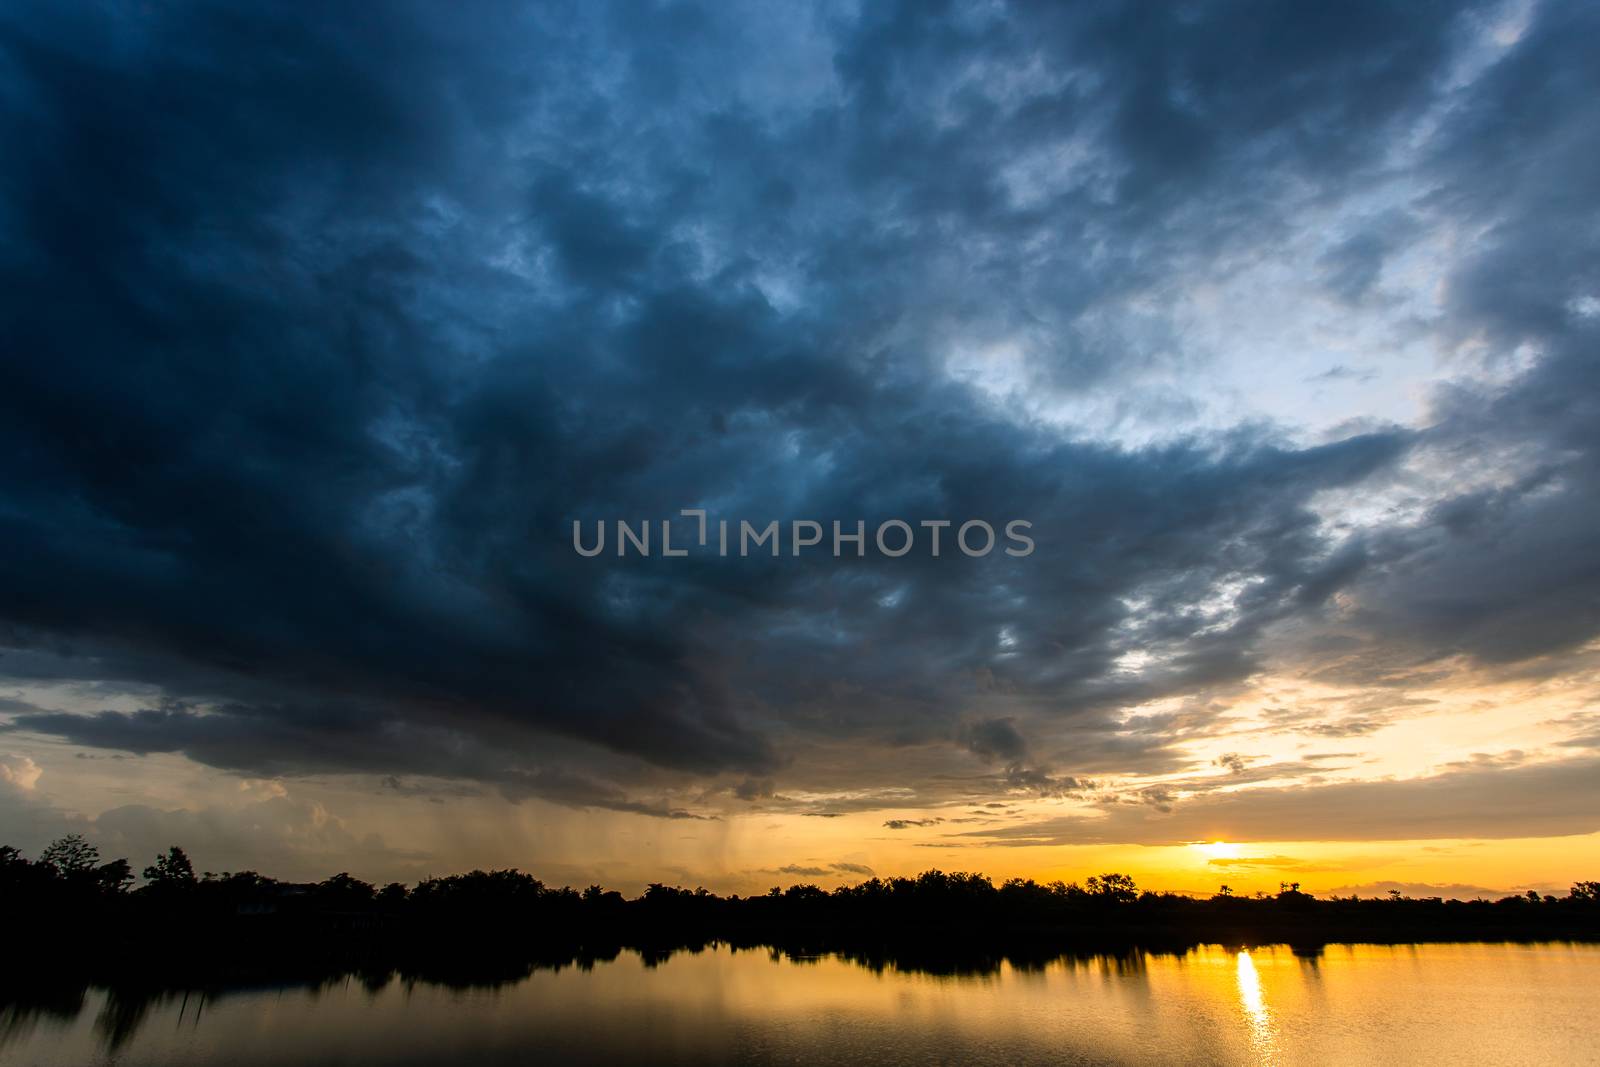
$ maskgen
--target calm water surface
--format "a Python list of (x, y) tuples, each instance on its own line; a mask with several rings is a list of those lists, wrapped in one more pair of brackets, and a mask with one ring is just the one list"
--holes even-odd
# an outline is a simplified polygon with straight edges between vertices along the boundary
[(868, 968), (834, 957), (798, 960), (720, 947), (650, 965), (632, 952), (589, 969), (542, 970), (515, 984), (465, 989), (392, 980), (373, 990), (354, 980), (323, 986), (180, 994), (132, 1005), (98, 989), (48, 1011), (0, 1009), (0, 1064), (146, 1064), (311, 1065), (560, 1063), (991, 1064), (1053, 1063), (1544, 1064), (1600, 1063), (1600, 945), (1429, 945), (1425, 946), (1334, 946), (1313, 957), (1281, 947), (1241, 951), (1212, 946), (1182, 954), (1059, 960), (1036, 970), (1004, 965), (987, 975), (949, 976)]

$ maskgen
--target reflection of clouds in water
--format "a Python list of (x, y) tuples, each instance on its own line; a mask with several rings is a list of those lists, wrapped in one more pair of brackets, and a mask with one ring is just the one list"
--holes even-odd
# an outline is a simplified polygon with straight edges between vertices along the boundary
[(1248, 950), (1241, 950), (1237, 957), (1236, 975), (1240, 1001), (1248, 1022), (1250, 1043), (1257, 1062), (1264, 1063), (1276, 1062), (1277, 1056), (1275, 1033), (1271, 1013), (1264, 1001), (1259, 975), (1254, 961)]

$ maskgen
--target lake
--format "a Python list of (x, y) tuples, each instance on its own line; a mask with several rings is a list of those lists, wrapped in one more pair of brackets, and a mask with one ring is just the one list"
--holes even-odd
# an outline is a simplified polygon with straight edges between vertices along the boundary
[(498, 986), (458, 987), (393, 979), (344, 979), (324, 985), (179, 992), (134, 1001), (95, 987), (45, 1006), (0, 1008), (0, 1064), (305, 1065), (562, 1063), (567, 1064), (1051, 1064), (1248, 1063), (1322, 1064), (1431, 1063), (1570, 1064), (1600, 1061), (1600, 945), (1443, 944), (1330, 946), (1318, 953), (1273, 946), (1243, 950), (1206, 946), (1184, 953), (1062, 958), (1036, 968), (1004, 963), (984, 973), (948, 974), (869, 967), (834, 956), (795, 959), (762, 950), (712, 948), (651, 962), (630, 951), (608, 962), (545, 971)]

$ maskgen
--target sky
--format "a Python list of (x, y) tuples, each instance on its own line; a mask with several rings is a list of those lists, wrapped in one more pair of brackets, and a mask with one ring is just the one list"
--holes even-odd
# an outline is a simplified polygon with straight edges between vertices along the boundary
[[(1482, 4), (518, 3), (107, 3), (9, 5), (0, 15), (0, 703), (0, 840), (30, 852), (70, 831), (140, 865), (178, 843), (202, 870), (406, 880), (512, 865), (556, 884), (673, 882), (735, 893), (953, 868), (1045, 880), (1125, 870), (1149, 888), (1488, 895), (1600, 877), (1600, 6), (1557, 0)], [(864, 523), (865, 549), (717, 553), (696, 545), (688, 508), (731, 523)], [(1031, 553), (951, 551), (954, 526), (1025, 520)], [(616, 520), (656, 526), (655, 552), (616, 555)], [(878, 551), (872, 531), (898, 517), (920, 538), (905, 556)], [(614, 536), (599, 556), (574, 551), (573, 523)], [(937, 557), (922, 521), (952, 521)]]

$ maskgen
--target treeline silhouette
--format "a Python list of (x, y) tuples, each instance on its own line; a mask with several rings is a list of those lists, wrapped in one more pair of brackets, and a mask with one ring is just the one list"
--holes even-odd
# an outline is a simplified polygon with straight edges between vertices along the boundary
[(552, 887), (519, 870), (476, 871), (379, 887), (342, 873), (312, 884), (280, 881), (251, 871), (197, 874), (183, 849), (174, 846), (143, 869), (139, 887), (127, 859), (103, 862), (96, 848), (76, 835), (56, 841), (32, 861), (12, 847), (0, 847), (0, 908), (11, 920), (10, 948), (39, 972), (92, 981), (174, 984), (223, 976), (275, 979), (393, 972), (464, 984), (525, 975), (530, 967), (612, 958), (625, 946), (651, 959), (681, 948), (766, 946), (794, 955), (837, 953), (874, 965), (947, 972), (990, 969), (1002, 958), (1025, 964), (1073, 952), (1135, 949), (1171, 951), (1202, 943), (1245, 945), (1285, 943), (1303, 950), (1331, 942), (1600, 940), (1600, 881), (1578, 882), (1562, 897), (1531, 892), (1494, 901), (1404, 897), (1318, 899), (1285, 882), (1275, 895), (1235, 896), (1224, 886), (1211, 898), (1141, 891), (1129, 876), (1109, 872), (1081, 884), (1013, 879), (998, 884), (979, 874), (930, 870), (914, 877), (874, 878), (828, 891), (805, 883), (743, 898), (653, 883), (635, 899), (601, 888)]

